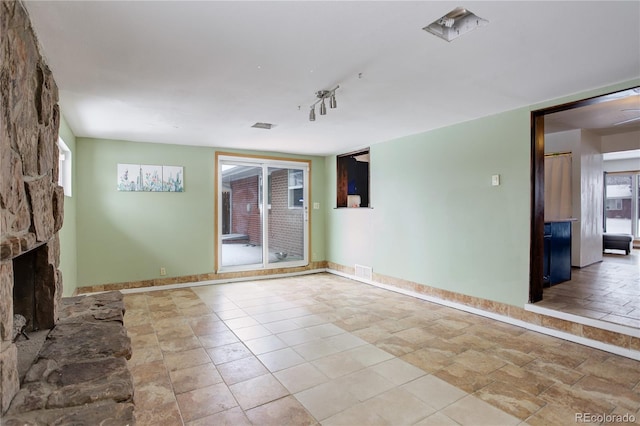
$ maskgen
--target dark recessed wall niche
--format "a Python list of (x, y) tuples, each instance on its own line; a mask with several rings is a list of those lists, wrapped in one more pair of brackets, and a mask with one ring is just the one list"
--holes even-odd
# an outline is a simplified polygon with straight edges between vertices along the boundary
[(360, 196), (360, 207), (370, 208), (369, 201), (369, 177), (370, 161), (369, 148), (359, 151), (337, 156), (337, 207), (353, 207), (353, 205), (349, 205), (349, 195), (355, 195)]

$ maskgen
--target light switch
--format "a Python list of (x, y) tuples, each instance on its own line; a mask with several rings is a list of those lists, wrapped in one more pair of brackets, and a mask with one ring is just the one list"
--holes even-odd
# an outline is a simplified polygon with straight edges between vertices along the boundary
[(500, 184), (500, 175), (498, 174), (494, 175), (492, 175), (492, 186), (499, 186)]
[(318, 202), (314, 202), (313, 205), (313, 209), (320, 209), (320, 203)]

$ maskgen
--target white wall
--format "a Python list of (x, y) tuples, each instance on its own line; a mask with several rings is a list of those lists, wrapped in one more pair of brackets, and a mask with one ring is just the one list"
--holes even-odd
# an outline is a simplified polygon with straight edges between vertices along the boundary
[(602, 152), (605, 153), (640, 149), (640, 131), (636, 131), (634, 132), (630, 132), (612, 135), (602, 136), (601, 141)]
[(572, 205), (573, 217), (577, 219), (572, 225), (572, 266), (583, 267), (602, 260), (603, 165), (601, 151), (601, 138), (593, 132), (581, 130), (572, 130), (545, 135), (545, 153), (572, 152)]
[(640, 158), (630, 158), (632, 159), (608, 160), (603, 162), (604, 171), (609, 172), (617, 172), (640, 171)]
[(603, 190), (604, 186), (602, 154), (600, 150), (601, 142), (600, 136), (590, 131), (582, 130), (581, 134), (580, 155), (580, 169), (581, 173), (580, 186), (580, 199), (581, 203), (580, 216), (580, 221), (574, 225), (580, 227), (580, 251), (576, 266), (584, 267), (602, 260), (603, 209)]

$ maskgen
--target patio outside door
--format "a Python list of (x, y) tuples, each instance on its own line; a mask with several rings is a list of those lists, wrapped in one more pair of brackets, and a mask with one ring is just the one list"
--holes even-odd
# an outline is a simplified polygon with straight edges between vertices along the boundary
[(218, 271), (233, 271), (302, 266), (308, 264), (307, 244), (308, 236), (308, 163), (294, 162), (227, 156), (218, 156), (217, 218), (218, 222), (217, 267)]

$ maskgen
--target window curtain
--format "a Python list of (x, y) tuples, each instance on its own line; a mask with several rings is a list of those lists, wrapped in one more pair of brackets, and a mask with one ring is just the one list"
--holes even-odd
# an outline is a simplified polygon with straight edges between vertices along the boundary
[(545, 173), (545, 202), (544, 206), (545, 212), (545, 220), (564, 219), (569, 218), (573, 216), (572, 207), (572, 184), (571, 179), (572, 157), (571, 153), (564, 153), (562, 154), (555, 154), (545, 155), (544, 163)]

